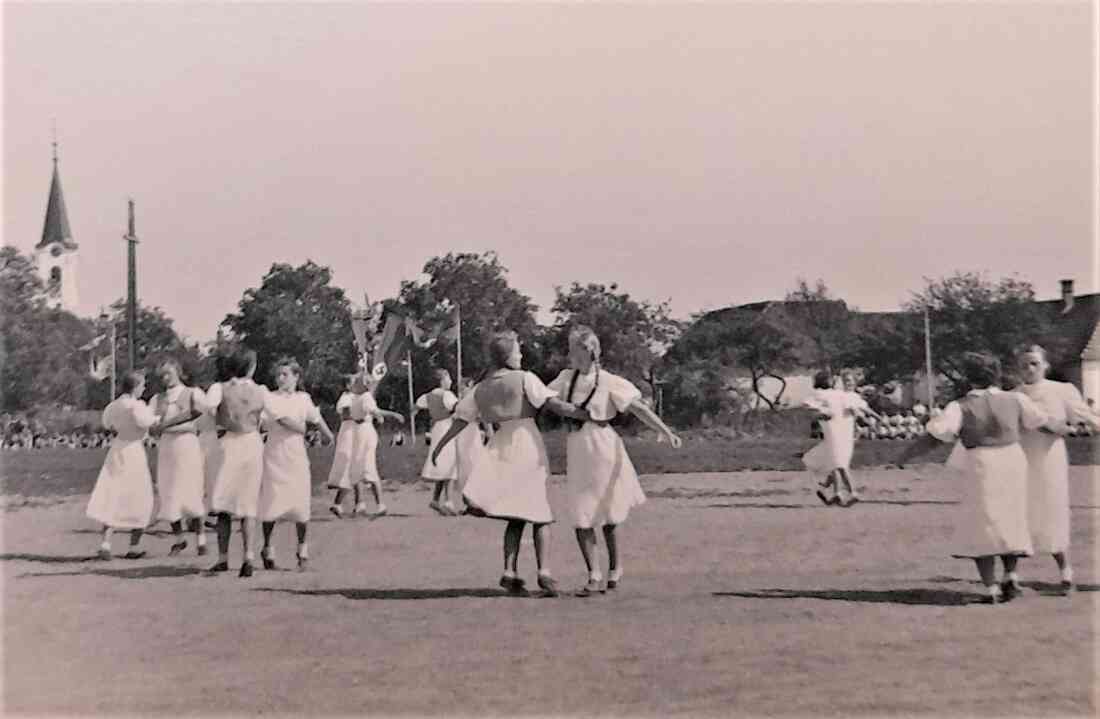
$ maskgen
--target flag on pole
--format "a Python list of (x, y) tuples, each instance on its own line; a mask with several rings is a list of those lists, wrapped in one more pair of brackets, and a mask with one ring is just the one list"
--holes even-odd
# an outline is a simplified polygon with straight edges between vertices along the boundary
[(106, 333), (93, 338), (90, 342), (78, 348), (78, 351), (90, 351), (96, 349), (103, 341), (107, 339)]
[(97, 362), (92, 356), (90, 363), (89, 373), (92, 378), (98, 381), (104, 380), (111, 375), (112, 371), (111, 364), (111, 358), (109, 355), (102, 358)]
[(391, 310), (387, 315), (376, 355), (373, 359), (375, 363), (384, 362), (387, 368), (399, 366), (404, 359), (411, 340), (409, 335), (407, 318)]

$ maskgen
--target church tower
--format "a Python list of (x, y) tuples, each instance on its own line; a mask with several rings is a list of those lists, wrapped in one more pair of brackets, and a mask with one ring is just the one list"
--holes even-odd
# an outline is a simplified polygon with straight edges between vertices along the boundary
[(73, 240), (67, 215), (58, 168), (57, 141), (53, 145), (53, 172), (42, 236), (35, 248), (35, 260), (39, 274), (47, 290), (47, 304), (76, 314), (79, 303), (77, 276), (78, 244)]

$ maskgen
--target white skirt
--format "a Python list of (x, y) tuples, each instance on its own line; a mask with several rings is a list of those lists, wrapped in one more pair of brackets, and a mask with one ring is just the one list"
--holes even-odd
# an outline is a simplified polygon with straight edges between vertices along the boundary
[[(431, 481), (449, 481), (457, 478), (458, 466), (457, 444), (458, 436), (443, 448), (435, 464), (433, 464), (430, 450), (421, 472), (421, 477)], [(434, 450), (453, 424), (452, 418), (446, 418), (433, 423), (430, 434), (430, 449)]]
[(456, 481), (455, 486), (458, 496), (461, 496), (466, 484), (475, 465), (486, 450), (483, 435), (477, 423), (469, 423), (454, 440), (456, 455)]
[(282, 519), (301, 523), (308, 522), (310, 518), (311, 473), (310, 464), (302, 436), (291, 433), (277, 433), (273, 429), (264, 448), (264, 460), (259, 502), (259, 517), (261, 521), (270, 522)]
[(115, 438), (106, 456), (87, 506), (86, 516), (108, 527), (120, 529), (143, 529), (149, 524), (152, 517), (154, 498), (151, 475), (142, 439), (123, 442)]
[(1029, 556), (1033, 553), (1028, 523), (1028, 482), (1026, 458), (1018, 443), (1002, 447), (981, 447), (959, 451), (960, 443), (949, 461), (959, 469), (965, 463), (966, 472), (960, 479), (963, 491), (956, 517), (956, 528), (953, 540), (953, 556), (971, 558), (995, 555)]
[(203, 456), (203, 466), (205, 506), (209, 508), (212, 502), (214, 484), (223, 456), (220, 440), (214, 430), (200, 432), (199, 441)]
[(474, 464), (462, 494), (472, 515), (498, 519), (527, 521), (540, 524), (553, 522), (553, 517), (548, 500), (547, 487), (549, 465), (545, 446), (534, 420), (528, 418), (504, 422)]
[(570, 519), (576, 528), (593, 528), (609, 524), (617, 525), (625, 521), (631, 509), (646, 501), (634, 466), (627, 453), (623, 441), (613, 428), (586, 422), (579, 431), (570, 432), (567, 439), (567, 496)]
[(363, 481), (380, 485), (381, 481), (377, 468), (377, 452), (378, 436), (372, 421), (369, 419), (361, 423), (350, 420), (343, 421), (338, 432), (333, 462), (326, 487), (333, 489), (351, 489), (353, 484)]
[(211, 505), (213, 511), (244, 518), (255, 518), (258, 513), (259, 494), (263, 469), (263, 442), (258, 432), (238, 433), (228, 432), (221, 438), (222, 457), (214, 483)]
[(1070, 516), (1068, 482), (1068, 457), (1064, 439), (1054, 435), (1036, 432), (1026, 432), (1021, 439), (1021, 444), (1028, 462), (1028, 518), (1034, 551), (1038, 553), (1053, 554), (1067, 551), (1070, 539)]
[(808, 451), (803, 457), (803, 462), (808, 470), (822, 474), (827, 474), (838, 468), (849, 469), (854, 451), (854, 426), (851, 420), (842, 419), (823, 422), (823, 440)]
[(194, 432), (164, 433), (159, 440), (157, 451), (157, 472), (159, 499), (158, 519), (173, 522), (188, 518), (205, 516), (203, 499), (204, 485), (204, 466), (203, 455), (198, 436)]

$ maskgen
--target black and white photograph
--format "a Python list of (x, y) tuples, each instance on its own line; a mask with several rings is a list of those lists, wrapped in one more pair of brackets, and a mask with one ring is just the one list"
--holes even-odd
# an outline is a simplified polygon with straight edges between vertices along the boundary
[(3, 255), (0, 280), (0, 713), (27, 717), (1095, 717), (1100, 711), (1097, 633), (1100, 562), (1100, 0), (596, 0), (1, 1)]

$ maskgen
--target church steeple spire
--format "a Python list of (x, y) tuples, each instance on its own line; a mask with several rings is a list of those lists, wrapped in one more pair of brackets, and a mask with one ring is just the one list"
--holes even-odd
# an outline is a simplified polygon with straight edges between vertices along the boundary
[(58, 145), (55, 134), (53, 142), (53, 172), (41, 241), (35, 247), (44, 248), (55, 242), (63, 245), (68, 248), (76, 248), (77, 244), (73, 241), (66, 210), (58, 167)]

